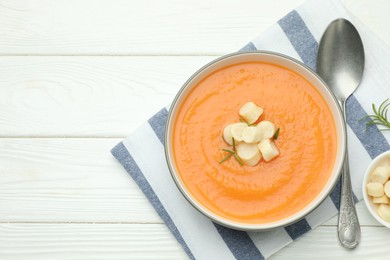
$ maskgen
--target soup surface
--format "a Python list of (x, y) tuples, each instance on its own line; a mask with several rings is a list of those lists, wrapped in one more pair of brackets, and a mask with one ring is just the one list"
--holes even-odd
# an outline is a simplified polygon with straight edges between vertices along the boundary
[[(306, 80), (298, 74), (286, 68), (271, 64), (256, 62), (248, 62), (225, 67), (211, 74), (197, 85), (186, 98), (181, 107), (174, 125), (173, 138), (174, 159), (180, 176), (193, 197), (211, 211), (225, 218), (244, 223), (267, 223), (283, 219), (295, 213), (310, 203), (326, 184), (335, 162), (337, 143), (335, 124), (329, 108), (319, 92)], [(281, 154), (270, 162), (261, 161), (255, 166), (241, 166), (233, 157), (222, 163), (218, 162), (227, 155), (221, 148), (230, 148), (222, 139), (222, 130), (228, 123), (239, 122), (238, 109), (249, 100), (265, 109), (261, 119), (271, 121), (281, 130), (275, 142)]]

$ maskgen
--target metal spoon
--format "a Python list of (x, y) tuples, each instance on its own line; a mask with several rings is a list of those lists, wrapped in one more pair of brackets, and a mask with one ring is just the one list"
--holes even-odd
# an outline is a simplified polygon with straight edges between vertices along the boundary
[[(320, 41), (317, 60), (317, 72), (328, 85), (335, 95), (338, 100), (343, 111), (345, 124), (346, 122), (346, 100), (357, 88), (362, 78), (364, 67), (364, 48), (360, 37), (356, 29), (348, 20), (342, 19), (338, 19), (330, 23)], [(347, 149), (346, 151), (342, 173), (340, 204), (340, 209), (338, 221), (338, 236), (342, 245), (347, 248), (354, 248), (359, 244), (361, 234), (360, 227), (354, 204), (352, 192)]]

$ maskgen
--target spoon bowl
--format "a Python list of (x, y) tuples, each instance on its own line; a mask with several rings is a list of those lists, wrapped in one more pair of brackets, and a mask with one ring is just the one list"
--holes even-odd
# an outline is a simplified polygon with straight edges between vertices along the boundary
[(363, 43), (356, 28), (347, 19), (338, 19), (329, 24), (329, 25), (321, 39), (321, 41), (318, 49), (317, 72), (329, 86), (337, 98), (345, 101), (356, 89), (359, 85), (363, 75), (364, 65), (364, 50)]
[(363, 44), (359, 34), (355, 27), (346, 19), (337, 19), (330, 24), (326, 30), (322, 38), (319, 46), (317, 64), (317, 72), (329, 86), (337, 98), (345, 101), (356, 89), (360, 83), (363, 74), (365, 61)]

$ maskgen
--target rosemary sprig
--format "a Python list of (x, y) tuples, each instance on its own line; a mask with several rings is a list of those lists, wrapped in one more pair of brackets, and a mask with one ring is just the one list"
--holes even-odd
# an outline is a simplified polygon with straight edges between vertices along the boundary
[(369, 119), (369, 120), (366, 124), (366, 128), (372, 125), (379, 125), (389, 128), (387, 129), (379, 129), (382, 131), (389, 131), (390, 129), (390, 123), (388, 119), (387, 113), (390, 105), (389, 99), (387, 99), (381, 103), (378, 109), (377, 110), (375, 104), (372, 104), (372, 109), (374, 113), (373, 115), (368, 115), (360, 119), (359, 122), (363, 120)]
[(278, 128), (274, 134), (273, 137), (274, 141), (275, 140), (277, 139), (280, 131), (280, 128)]
[(235, 152), (234, 155), (234, 156), (238, 163), (242, 166), (244, 165), (240, 158), (239, 157)]
[(219, 161), (220, 164), (224, 162), (230, 158), (230, 157), (234, 156), (234, 157), (241, 166), (243, 166), (244, 165), (242, 161), (237, 154), (236, 147), (236, 143), (234, 138), (232, 136), (232, 149), (234, 150), (225, 149), (221, 149), (224, 151), (228, 153), (228, 155), (223, 158), (223, 159)]
[(230, 157), (234, 155), (234, 153), (229, 153), (228, 155), (223, 158), (223, 159), (219, 161), (220, 164), (224, 162), (230, 158)]
[(221, 149), (224, 151), (229, 153), (233, 153), (235, 152), (228, 149)]

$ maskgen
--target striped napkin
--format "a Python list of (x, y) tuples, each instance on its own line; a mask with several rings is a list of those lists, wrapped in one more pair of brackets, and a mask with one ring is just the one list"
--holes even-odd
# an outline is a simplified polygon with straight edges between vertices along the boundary
[[(112, 153), (120, 162), (135, 181), (191, 259), (265, 259), (307, 232), (315, 228), (338, 213), (339, 201), (339, 184), (328, 198), (315, 210), (303, 219), (293, 225), (265, 232), (246, 232), (233, 230), (214, 223), (194, 209), (185, 199), (174, 184), (167, 167), (163, 148), (164, 130), (167, 117), (168, 108), (163, 108), (140, 128), (112, 149)], [(366, 57), (365, 75), (359, 88), (347, 101), (348, 144), (350, 165), (355, 201), (362, 200), (361, 186), (363, 173), (371, 160), (382, 152), (389, 150), (390, 135), (385, 136), (374, 126), (366, 129), (364, 122), (358, 122), (362, 117), (372, 113), (371, 108), (372, 103), (378, 104), (390, 95), (390, 86), (386, 83), (390, 82), (390, 54), (385, 45), (371, 32), (347, 12), (338, 0), (310, 0), (288, 14), (265, 32), (245, 46), (242, 50), (266, 50), (280, 52), (302, 61), (315, 70), (318, 43), (328, 24), (334, 19), (343, 17), (351, 21), (357, 28), (364, 42)]]

